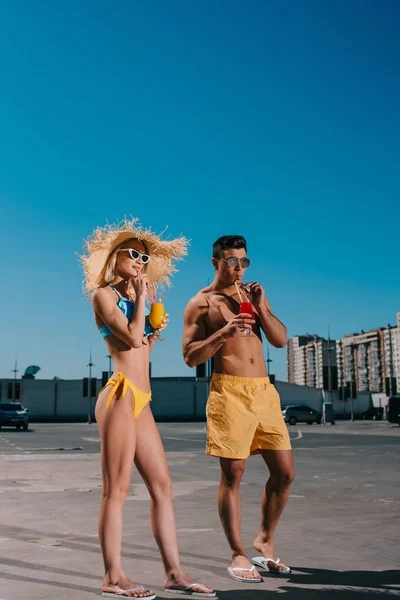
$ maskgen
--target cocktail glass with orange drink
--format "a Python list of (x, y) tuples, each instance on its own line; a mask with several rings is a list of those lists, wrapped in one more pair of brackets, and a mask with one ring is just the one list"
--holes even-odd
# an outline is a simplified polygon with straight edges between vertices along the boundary
[(160, 329), (164, 322), (166, 317), (164, 302), (164, 293), (154, 290), (154, 296), (152, 293), (150, 296), (152, 301), (150, 305), (149, 323), (155, 331), (155, 334), (158, 341), (165, 339), (160, 337)]

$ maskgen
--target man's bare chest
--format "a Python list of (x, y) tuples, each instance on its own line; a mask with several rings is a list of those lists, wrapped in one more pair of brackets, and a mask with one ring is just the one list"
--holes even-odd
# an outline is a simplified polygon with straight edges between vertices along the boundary
[(239, 314), (240, 310), (240, 304), (236, 299), (229, 296), (213, 296), (208, 298), (208, 311), (206, 317), (207, 330), (208, 329), (210, 333), (217, 331), (226, 325), (234, 316)]

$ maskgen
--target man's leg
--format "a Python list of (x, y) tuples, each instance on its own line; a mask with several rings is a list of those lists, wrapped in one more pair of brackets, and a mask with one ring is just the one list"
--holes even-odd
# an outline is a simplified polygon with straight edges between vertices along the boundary
[[(259, 551), (264, 557), (276, 559), (277, 557), (273, 541), (274, 534), (276, 527), (286, 505), (289, 494), (291, 484), (294, 479), (294, 472), (292, 450), (263, 450), (261, 454), (269, 469), (270, 476), (264, 489), (262, 499), (262, 508), (260, 532), (254, 543), (255, 549)], [(275, 566), (273, 562), (267, 565), (272, 569), (278, 571), (283, 570), (286, 565), (279, 566)]]
[[(221, 475), (218, 498), (218, 504), (219, 514), (223, 528), (232, 552), (232, 567), (241, 567), (248, 569), (253, 566), (247, 557), (241, 538), (241, 520), (240, 497), (240, 484), (245, 468), (245, 459), (236, 459), (220, 458), (221, 471)], [(256, 570), (252, 572), (244, 571), (235, 571), (236, 575), (250, 579), (258, 579), (261, 577)]]

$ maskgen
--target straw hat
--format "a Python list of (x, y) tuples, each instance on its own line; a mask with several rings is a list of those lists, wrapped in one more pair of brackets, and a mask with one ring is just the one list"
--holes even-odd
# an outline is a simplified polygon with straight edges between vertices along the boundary
[(97, 228), (84, 242), (84, 252), (79, 256), (84, 272), (84, 280), (83, 284), (86, 294), (90, 297), (95, 290), (106, 285), (105, 274), (107, 263), (110, 256), (116, 248), (128, 240), (137, 239), (143, 242), (151, 258), (146, 268), (146, 275), (150, 283), (156, 283), (160, 286), (171, 286), (170, 278), (177, 270), (174, 263), (187, 254), (188, 240), (182, 236), (173, 240), (161, 240), (161, 234), (157, 235), (150, 229), (144, 229), (139, 223), (137, 218), (128, 219), (125, 217), (122, 221)]

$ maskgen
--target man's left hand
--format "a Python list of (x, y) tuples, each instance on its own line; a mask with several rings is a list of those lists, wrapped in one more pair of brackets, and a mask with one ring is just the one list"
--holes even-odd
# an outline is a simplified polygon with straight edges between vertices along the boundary
[(242, 285), (251, 293), (252, 297), (252, 303), (257, 310), (259, 310), (266, 307), (270, 309), (270, 305), (267, 299), (262, 285), (257, 282), (249, 282)]

